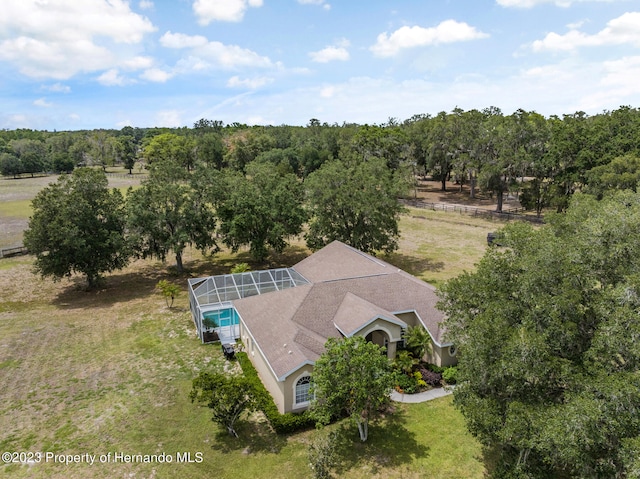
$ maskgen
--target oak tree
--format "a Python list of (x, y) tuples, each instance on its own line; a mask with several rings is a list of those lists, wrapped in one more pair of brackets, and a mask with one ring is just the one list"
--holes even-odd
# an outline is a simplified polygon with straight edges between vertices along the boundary
[(30, 219), (28, 228), (24, 234), (24, 243), (30, 252), (36, 255), (35, 269), (43, 275), (59, 279), (77, 272), (85, 275), (90, 289), (97, 285), (102, 273), (125, 267), (130, 257), (129, 245), (125, 237), (124, 199), (118, 189), (109, 190), (106, 176), (102, 171), (80, 167), (70, 175), (61, 176), (58, 181), (40, 191), (33, 200), (33, 215)]

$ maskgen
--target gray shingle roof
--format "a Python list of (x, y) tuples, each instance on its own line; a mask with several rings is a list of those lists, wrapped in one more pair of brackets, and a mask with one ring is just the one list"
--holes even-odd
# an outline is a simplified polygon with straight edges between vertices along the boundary
[(255, 341), (267, 359), (278, 378), (283, 378), (306, 362), (314, 362), (322, 352), (324, 343), (330, 337), (341, 337), (336, 325), (346, 334), (352, 334), (377, 316), (399, 321), (393, 314), (415, 310), (437, 343), (441, 343), (443, 313), (436, 309), (437, 298), (434, 287), (385, 262), (336, 241), (296, 264), (293, 268), (312, 283), (281, 291), (235, 300), (234, 306), (251, 332)]

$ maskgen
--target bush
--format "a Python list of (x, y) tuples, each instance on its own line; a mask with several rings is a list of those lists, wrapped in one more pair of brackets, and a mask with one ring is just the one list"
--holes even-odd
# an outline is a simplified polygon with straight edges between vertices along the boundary
[(437, 365), (431, 363), (427, 363), (429, 364), (426, 364), (426, 368), (431, 371), (435, 373), (442, 374), (446, 368), (446, 367), (437, 366)]
[(419, 387), (426, 387), (427, 385), (427, 383), (422, 379), (422, 375), (421, 374), (419, 371), (416, 371), (413, 375)]
[(309, 446), (308, 451), (309, 465), (313, 473), (314, 479), (328, 479), (332, 478), (331, 469), (337, 464), (336, 455), (336, 444), (338, 439), (338, 435), (336, 431), (318, 436)]
[(403, 392), (409, 394), (413, 394), (419, 392), (419, 384), (414, 376), (410, 376), (404, 373), (398, 372), (395, 377), (395, 383), (397, 388), (398, 388)]
[(457, 380), (457, 375), (458, 371), (457, 367), (451, 366), (452, 367), (448, 367), (443, 371), (442, 375), (442, 379), (448, 384), (456, 384)]
[(442, 374), (430, 370), (425, 368), (421, 368), (420, 371), (422, 378), (428, 385), (433, 386), (440, 386), (442, 379)]
[(280, 414), (271, 395), (265, 388), (247, 354), (243, 352), (237, 352), (236, 356), (242, 368), (244, 374), (251, 384), (257, 402), (257, 406), (266, 416), (274, 430), (280, 434), (284, 434), (293, 432), (313, 426), (315, 422), (307, 412), (297, 413), (290, 413)]

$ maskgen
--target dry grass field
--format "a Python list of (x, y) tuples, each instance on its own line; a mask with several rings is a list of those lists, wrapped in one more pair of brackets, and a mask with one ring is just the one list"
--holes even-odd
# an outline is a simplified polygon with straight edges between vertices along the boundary
[[(218, 347), (201, 345), (195, 334), (186, 296), (186, 278), (227, 272), (236, 262), (249, 262), (253, 269), (293, 264), (309, 254), (300, 239), (283, 253), (264, 264), (251, 263), (245, 251), (234, 255), (224, 251), (212, 258), (188, 250), (184, 260), (189, 273), (177, 277), (171, 265), (152, 261), (135, 261), (127, 269), (108, 275), (101, 290), (85, 292), (81, 277), (56, 282), (33, 275), (31, 256), (0, 259), (0, 452), (47, 452), (60, 455), (33, 462), (0, 465), (0, 476), (23, 478), (40, 477), (83, 478), (89, 477), (182, 478), (216, 477), (225, 478), (288, 477), (292, 479), (310, 477), (307, 461), (307, 446), (317, 432), (308, 431), (284, 437), (273, 435), (259, 414), (239, 426), (240, 439), (231, 439), (209, 420), (208, 409), (191, 404), (188, 398), (192, 378), (202, 370), (223, 370), (236, 365), (225, 361)], [(450, 397), (419, 405), (399, 405), (396, 413), (373, 425), (368, 443), (359, 445), (356, 432), (343, 423), (334, 427), (345, 428), (340, 451), (340, 477), (359, 478), (483, 477), (484, 467), (480, 445), (467, 433), (461, 415), (452, 407)], [(448, 213), (411, 209), (401, 220), (400, 250), (384, 259), (436, 285), (472, 267), (486, 249), (486, 233), (498, 228), (502, 223)], [(160, 278), (178, 283), (184, 291), (170, 310), (154, 290)], [(163, 454), (173, 462), (115, 462), (116, 455)], [(83, 455), (79, 464), (64, 464), (53, 460), (76, 454), (96, 455), (92, 466)], [(11, 194), (3, 182), (0, 196), (14, 194), (15, 201), (22, 201), (20, 187)], [(189, 452), (193, 462), (183, 462)]]

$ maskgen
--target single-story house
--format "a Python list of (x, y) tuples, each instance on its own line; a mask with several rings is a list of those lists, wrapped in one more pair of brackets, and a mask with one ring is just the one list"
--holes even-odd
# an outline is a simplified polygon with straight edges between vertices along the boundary
[(431, 362), (443, 366), (456, 364), (454, 345), (443, 341), (443, 313), (436, 308), (437, 298), (434, 287), (390, 264), (338, 241), (334, 241), (292, 267), (209, 277), (189, 280), (190, 307), (199, 336), (203, 342), (213, 339), (228, 343), (240, 339), (281, 413), (301, 411), (309, 406), (309, 386), (314, 363), (322, 353), (327, 338), (360, 335), (386, 349), (389, 358), (395, 358), (397, 346), (403, 342), (403, 333), (408, 326), (422, 326), (430, 333), (433, 351), (427, 359)]

